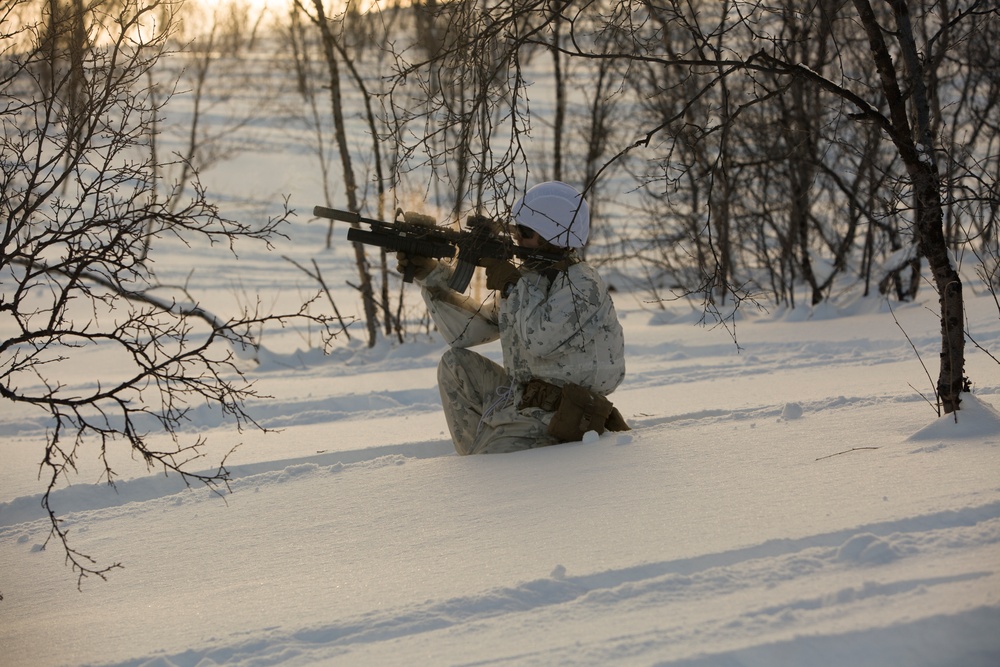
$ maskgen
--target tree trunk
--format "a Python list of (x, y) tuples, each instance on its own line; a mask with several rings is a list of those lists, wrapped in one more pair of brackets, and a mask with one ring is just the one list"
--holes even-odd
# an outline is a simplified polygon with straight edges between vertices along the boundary
[(566, 106), (565, 81), (562, 70), (561, 55), (559, 50), (561, 37), (560, 33), (561, 21), (561, 4), (554, 11), (552, 20), (553, 44), (552, 49), (554, 85), (556, 98), (554, 114), (553, 139), (553, 179), (559, 181), (563, 180), (562, 171), (562, 144), (564, 129)]
[(967, 381), (964, 374), (964, 338), (963, 321), (964, 305), (961, 279), (951, 262), (943, 230), (943, 210), (940, 198), (938, 173), (935, 167), (921, 162), (917, 165), (907, 165), (914, 183), (914, 194), (917, 204), (917, 221), (916, 226), (918, 245), (921, 255), (926, 257), (939, 295), (942, 341), (941, 362), (937, 385), (938, 396), (945, 413), (950, 413), (959, 409), (960, 393), (966, 389)]
[[(324, 11), (322, 0), (312, 0), (318, 16), (316, 22), (321, 33), (324, 49), (324, 54), (328, 65), (330, 77), (331, 101), (335, 136), (341, 157), (345, 189), (350, 211), (359, 212), (359, 206), (357, 200), (357, 186), (353, 171), (349, 146), (346, 138), (340, 82), (339, 67), (336, 55), (335, 39)], [(360, 286), (368, 334), (368, 345), (373, 348), (378, 338), (377, 317), (377, 306), (375, 301), (370, 268), (363, 245), (355, 242), (354, 246), (356, 263), (359, 272)]]

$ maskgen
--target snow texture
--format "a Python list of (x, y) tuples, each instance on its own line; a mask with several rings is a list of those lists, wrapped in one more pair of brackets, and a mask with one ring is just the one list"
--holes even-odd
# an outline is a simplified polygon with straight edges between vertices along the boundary
[[(436, 339), (366, 349), (356, 338), (326, 358), (294, 349), (294, 341), (273, 338), (254, 372), (264, 392), (274, 397), (252, 407), (262, 423), (278, 432), (238, 434), (212, 409), (198, 411), (190, 431), (208, 437), (211, 456), (242, 442), (231, 459), (232, 493), (224, 498), (138, 467), (123, 453), (117, 489), (100, 484), (96, 460), (82, 461), (79, 476), (53, 494), (77, 549), (125, 564), (105, 582), (88, 578), (79, 592), (58, 548), (41, 549), (47, 530), (36, 472), (45, 425), (24, 409), (3, 408), (4, 462), (0, 503), (0, 639), (4, 665), (102, 665), (156, 666), (368, 664), (995, 665), (1000, 657), (1000, 424), (996, 362), (977, 350), (969, 351), (969, 376), (981, 380), (957, 417), (938, 417), (917, 392), (923, 370), (892, 318), (877, 302), (859, 301), (833, 318), (803, 318), (780, 311), (739, 320), (739, 351), (726, 331), (692, 325), (683, 313), (651, 313), (626, 296), (618, 303), (626, 330), (629, 376), (614, 397), (635, 430), (517, 454), (458, 458), (446, 434), (435, 385), (435, 364), (444, 348)], [(920, 304), (895, 310), (908, 335), (932, 356), (937, 322)], [(981, 346), (997, 349), (1000, 333), (990, 299), (972, 297), (969, 321)], [(242, 270), (243, 281), (273, 281), (281, 262), (262, 257)], [(204, 287), (225, 283), (225, 262), (217, 261)], [(190, 251), (159, 260), (189, 271)]]
[[(619, 290), (614, 298), (625, 329), (628, 376), (613, 398), (634, 429), (549, 448), (498, 456), (457, 457), (446, 432), (434, 372), (445, 345), (432, 335), (365, 348), (361, 324), (326, 357), (312, 348), (310, 331), (270, 330), (249, 370), (266, 398), (249, 406), (268, 433), (238, 432), (217, 409), (196, 405), (184, 437), (207, 437), (206, 470), (232, 447), (232, 493), (223, 497), (144, 468), (124, 450), (109, 453), (121, 478), (115, 489), (103, 484), (96, 450), (79, 461), (79, 473), (52, 494), (76, 550), (125, 568), (84, 581), (81, 592), (57, 545), (42, 549), (49, 527), (40, 502), (46, 483), (37, 476), (47, 424), (31, 409), (0, 403), (3, 464), (0, 473), (0, 660), (4, 666), (243, 667), (267, 665), (509, 665), (822, 666), (995, 667), (1000, 661), (1000, 368), (982, 349), (1000, 352), (1000, 320), (991, 295), (968, 281), (966, 326), (979, 345), (967, 349), (967, 373), (975, 385), (957, 417), (936, 417), (929, 381), (910, 341), (930, 366), (941, 345), (935, 296), (923, 287), (917, 304), (888, 307), (878, 297), (739, 314), (732, 329), (699, 326), (701, 314), (680, 303), (650, 304), (642, 293)], [(259, 291), (264, 304), (296, 299), (317, 287), (281, 256), (306, 264), (316, 258), (343, 311), (356, 313), (351, 252), (338, 229), (337, 248), (324, 251), (325, 224), (299, 214), (274, 251), (240, 245), (238, 261), (223, 250), (159, 241), (152, 249), (163, 284), (189, 284), (205, 308), (221, 313)], [(203, 175), (210, 193), (223, 192), (223, 208), (289, 197), (299, 212), (322, 202), (310, 151), (295, 151), (279, 136)], [(90, 382), (93, 364), (81, 358), (70, 381)]]

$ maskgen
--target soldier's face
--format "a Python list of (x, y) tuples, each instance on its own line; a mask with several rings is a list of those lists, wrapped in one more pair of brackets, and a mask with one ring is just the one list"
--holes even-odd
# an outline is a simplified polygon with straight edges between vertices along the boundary
[(536, 249), (540, 247), (542, 240), (540, 236), (533, 230), (522, 225), (516, 225), (514, 229), (514, 240), (519, 246), (530, 249)]

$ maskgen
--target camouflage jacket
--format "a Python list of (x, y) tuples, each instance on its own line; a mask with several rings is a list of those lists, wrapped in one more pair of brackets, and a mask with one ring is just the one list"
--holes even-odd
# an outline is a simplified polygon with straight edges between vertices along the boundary
[(571, 382), (605, 395), (610, 394), (624, 379), (625, 373), (623, 332), (607, 287), (595, 269), (583, 261), (578, 261), (552, 279), (531, 270), (524, 273), (507, 299), (491, 299), (482, 303), (448, 289), (445, 285), (451, 268), (442, 263), (423, 281), (423, 297), (438, 329), (452, 347), (469, 347), (500, 339), (505, 370), (517, 386), (535, 378), (561, 385)]

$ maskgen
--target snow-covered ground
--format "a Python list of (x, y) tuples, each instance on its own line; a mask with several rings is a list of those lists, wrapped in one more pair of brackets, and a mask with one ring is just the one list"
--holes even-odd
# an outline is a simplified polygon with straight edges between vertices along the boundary
[[(627, 336), (628, 379), (614, 396), (635, 430), (582, 443), (501, 456), (457, 457), (448, 439), (435, 384), (435, 367), (444, 345), (432, 337), (367, 349), (356, 338), (324, 357), (276, 334), (255, 373), (269, 398), (252, 407), (262, 423), (277, 433), (237, 432), (210, 410), (199, 411), (189, 431), (209, 438), (209, 459), (242, 442), (230, 459), (233, 493), (224, 499), (120, 460), (118, 492), (99, 484), (96, 454), (54, 498), (77, 550), (125, 565), (107, 580), (85, 579), (81, 593), (58, 548), (39, 549), (48, 531), (37, 473), (45, 424), (25, 410), (2, 406), (3, 467), (0, 471), (0, 661), (5, 665), (154, 665), (158, 666), (359, 664), (996, 665), (1000, 656), (1000, 465), (1000, 367), (984, 353), (970, 346), (967, 368), (976, 390), (957, 420), (937, 417), (917, 391), (930, 392), (921, 364), (885, 305), (875, 298), (826, 308), (748, 314), (737, 320), (738, 351), (727, 329), (701, 327), (687, 308), (660, 309), (624, 293), (617, 301)], [(193, 274), (207, 295), (308, 280), (278, 254), (316, 255), (322, 229), (300, 220), (290, 243), (269, 255), (245, 253), (238, 264), (180, 248), (160, 247), (160, 273)], [(895, 307), (900, 324), (927, 360), (934, 360), (938, 339), (932, 294), (925, 290), (922, 304)], [(969, 287), (968, 327), (983, 348), (1000, 350), (996, 303)], [(349, 272), (349, 253), (342, 249), (320, 256), (325, 266)]]
[[(934, 375), (940, 346), (935, 296), (925, 287), (917, 304), (894, 306), (897, 323), (883, 300), (843, 298), (817, 309), (742, 309), (734, 330), (700, 327), (698, 313), (682, 302), (652, 305), (642, 293), (620, 288), (615, 299), (626, 331), (628, 378), (613, 398), (635, 430), (587, 442), (500, 456), (457, 457), (447, 434), (434, 378), (444, 343), (412, 326), (410, 342), (365, 348), (361, 324), (326, 357), (311, 348), (316, 338), (304, 330), (267, 331), (253, 376), (265, 398), (250, 406), (267, 433), (237, 430), (209, 407), (196, 410), (184, 436), (207, 438), (205, 470), (231, 449), (232, 494), (223, 497), (144, 468), (124, 451), (111, 453), (120, 480), (115, 490), (103, 485), (96, 449), (79, 461), (79, 473), (53, 494), (54, 507), (66, 520), (74, 549), (124, 568), (84, 581), (80, 592), (57, 544), (41, 550), (50, 526), (39, 503), (46, 484), (37, 478), (47, 424), (27, 408), (0, 403), (0, 666), (108, 665), (179, 667), (286, 665), (787, 665), (996, 667), (1000, 657), (1000, 363), (972, 345), (967, 350), (967, 372), (976, 389), (957, 418), (938, 418), (924, 398), (932, 388), (907, 335)], [(324, 223), (309, 220), (308, 210), (323, 203), (309, 151), (268, 128), (256, 151), (217, 165), (204, 177), (226, 205), (248, 200), (279, 202), (285, 193), (299, 214), (274, 252), (240, 246), (238, 262), (223, 251), (159, 242), (152, 252), (164, 284), (189, 284), (207, 307), (221, 313), (261, 291), (264, 305), (297, 300), (317, 287), (281, 255), (320, 264), (344, 314), (357, 314), (349, 248), (323, 249)], [(971, 279), (966, 286), (968, 329), (980, 346), (1000, 357), (1000, 318), (995, 300)], [(93, 365), (83, 359), (69, 380), (93, 381)]]

